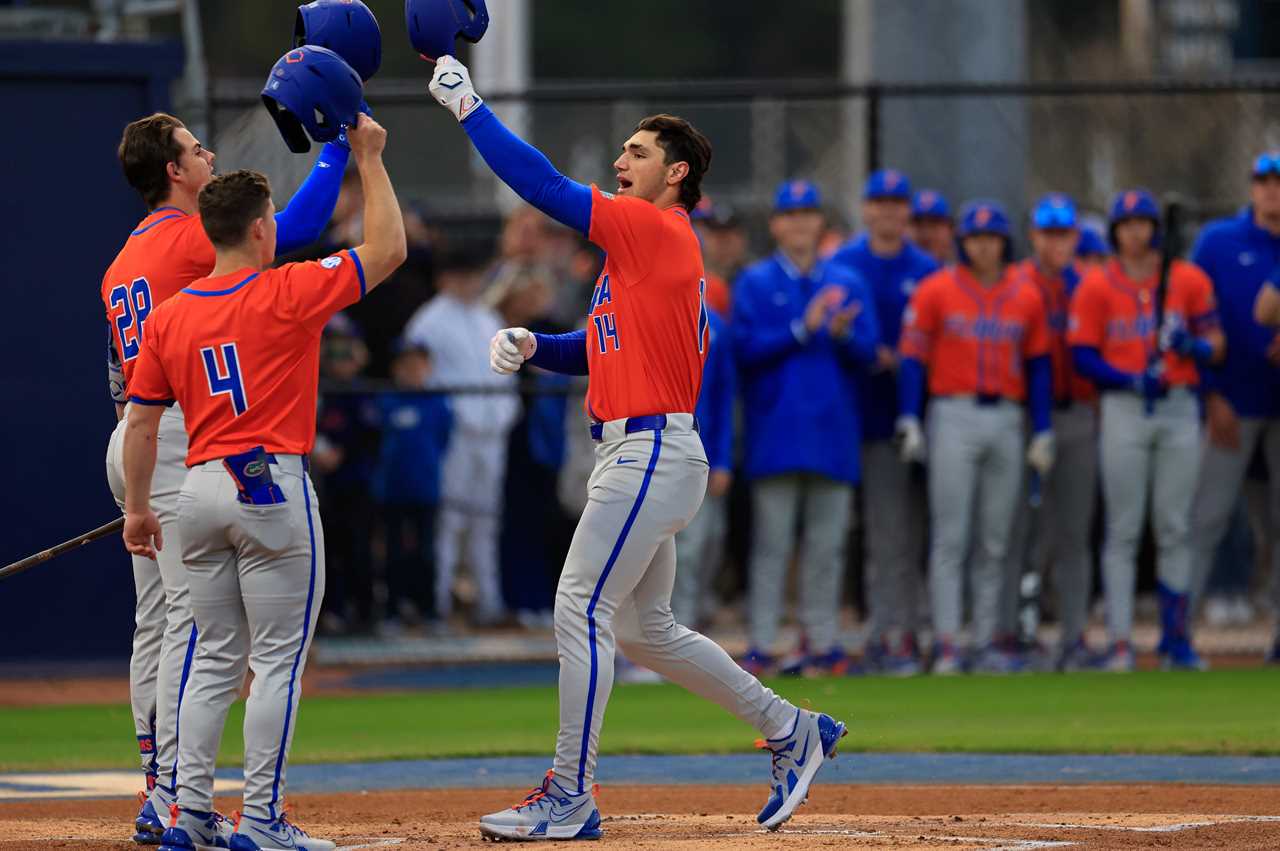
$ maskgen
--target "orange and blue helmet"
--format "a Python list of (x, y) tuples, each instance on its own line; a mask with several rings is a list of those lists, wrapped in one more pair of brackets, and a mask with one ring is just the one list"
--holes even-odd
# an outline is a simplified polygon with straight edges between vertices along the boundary
[(306, 45), (287, 52), (273, 67), (261, 96), (291, 151), (302, 154), (311, 149), (308, 137), (320, 143), (335, 141), (345, 126), (354, 126), (363, 102), (363, 87), (359, 75), (341, 56), (329, 49), (312, 45)]
[(352, 67), (365, 83), (379, 70), (382, 54), (382, 41), (379, 25), (372, 12), (362, 0), (314, 0), (299, 7), (296, 19), (294, 47), (312, 45), (326, 48), (338, 54)]
[(991, 200), (977, 200), (966, 203), (962, 210), (960, 221), (956, 234), (957, 250), (961, 261), (967, 263), (968, 259), (963, 247), (964, 239), (975, 235), (990, 234), (1004, 237), (1004, 260), (1009, 263), (1013, 258), (1012, 237), (1008, 217), (999, 203)]
[(412, 46), (421, 56), (432, 61), (442, 56), (454, 54), (456, 39), (460, 37), (471, 43), (477, 43), (486, 32), (489, 21), (485, 0), (406, 0), (405, 5), (406, 22)]
[(1161, 238), (1161, 219), (1159, 207), (1153, 194), (1146, 189), (1137, 188), (1120, 191), (1113, 200), (1110, 211), (1108, 237), (1112, 247), (1116, 245), (1115, 234), (1116, 224), (1131, 219), (1143, 219), (1150, 220), (1154, 226), (1151, 245), (1158, 248)]

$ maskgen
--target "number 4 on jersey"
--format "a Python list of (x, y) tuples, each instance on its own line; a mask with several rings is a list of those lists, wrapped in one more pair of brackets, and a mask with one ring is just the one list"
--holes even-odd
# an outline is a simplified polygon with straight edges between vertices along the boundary
[(227, 395), (231, 402), (235, 416), (241, 416), (248, 408), (239, 364), (236, 344), (232, 342), (215, 347), (202, 348), (201, 353), (211, 396)]

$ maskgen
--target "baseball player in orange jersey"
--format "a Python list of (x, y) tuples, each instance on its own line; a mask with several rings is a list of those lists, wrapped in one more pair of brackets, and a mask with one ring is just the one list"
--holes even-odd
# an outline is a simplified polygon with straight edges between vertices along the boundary
[(1204, 667), (1190, 641), (1187, 599), (1193, 575), (1192, 553), (1188, 533), (1200, 462), (1200, 417), (1196, 391), (1199, 380), (1198, 366), (1220, 361), (1225, 349), (1211, 283), (1204, 271), (1191, 263), (1174, 258), (1169, 267), (1162, 329), (1156, 320), (1162, 270), (1160, 212), (1153, 197), (1143, 189), (1119, 193), (1112, 206), (1110, 233), (1117, 256), (1087, 273), (1070, 301), (1069, 337), (1076, 369), (1094, 382), (1101, 392), (1100, 458), (1106, 522), (1102, 567), (1110, 648), (1105, 668), (1115, 671), (1133, 670), (1134, 656), (1130, 642), (1137, 554), (1150, 499), (1155, 537), (1163, 633), (1159, 651), (1166, 666), (1193, 669)]
[[(121, 444), (130, 408), (124, 405), (151, 310), (214, 267), (214, 251), (197, 214), (197, 195), (211, 178), (214, 156), (174, 116), (158, 113), (127, 125), (117, 152), (127, 181), (139, 192), (150, 209), (106, 271), (100, 289), (109, 328), (109, 378), (120, 421), (108, 444), (107, 479), (118, 504), (123, 508), (125, 495)], [(168, 409), (161, 419), (157, 470), (152, 490), (152, 503), (174, 544), (156, 559), (132, 558), (136, 593), (136, 625), (130, 671), (130, 688), (136, 731), (150, 793), (135, 821), (135, 842), (158, 845), (165, 815), (173, 802), (177, 719), (191, 663), (195, 637), (177, 527), (177, 497), (184, 478), (187, 443), (181, 409)], [(326, 145), (309, 177), (277, 218), (279, 251), (292, 251), (318, 238), (335, 205), (349, 153), (345, 142)]]
[(591, 299), (587, 330), (564, 335), (536, 335), (523, 328), (502, 329), (491, 341), (491, 366), (499, 373), (515, 372), (526, 361), (553, 371), (590, 375), (586, 409), (597, 450), (586, 506), (574, 536), (558, 586), (554, 617), (560, 664), (560, 727), (553, 767), (540, 786), (516, 807), (484, 816), (479, 825), (486, 836), (520, 839), (594, 839), (603, 833), (592, 789), (600, 731), (613, 680), (615, 646), (628, 658), (717, 703), (763, 733), (774, 767), (770, 799), (757, 819), (771, 830), (785, 821), (804, 798), (816, 771), (844, 733), (844, 725), (826, 716), (793, 707), (741, 668), (713, 641), (676, 623), (669, 607), (676, 567), (674, 536), (695, 516), (706, 489), (709, 468), (692, 414), (698, 397), (708, 341), (702, 256), (689, 219), (712, 155), (709, 142), (685, 120), (662, 114), (642, 121), (615, 163), (617, 194), (574, 182), (559, 173), (542, 154), (510, 133), (474, 92), (466, 67), (447, 55), (437, 61), (430, 92), (456, 116), (486, 163), (521, 197), (606, 250), (606, 262)]
[[(198, 638), (185, 705), (180, 717), (177, 804), (160, 846), (167, 851), (219, 846), (245, 851), (329, 851), (335, 844), (307, 837), (284, 816), (285, 769), (306, 657), (325, 587), (323, 532), (305, 461), (314, 441), (321, 329), (329, 318), (385, 279), (406, 257), (405, 235), (399, 207), (381, 158), (386, 132), (365, 115), (349, 135), (365, 191), (365, 244), (319, 261), (267, 269), (276, 252), (276, 229), (269, 186), (264, 176), (244, 171), (213, 179), (198, 197), (202, 225), (218, 253), (209, 277), (195, 281), (152, 311), (129, 389), (132, 410), (124, 438), (126, 497), (125, 544), (134, 555), (153, 558), (164, 549), (163, 530), (149, 501), (163, 407), (176, 401), (186, 413), (189, 469), (179, 498), (178, 525)], [(248, 667), (255, 675), (245, 712), (245, 785), (243, 815), (233, 834), (211, 809), (216, 753), (226, 715), (243, 682)]]
[(995, 202), (974, 202), (964, 209), (959, 230), (959, 263), (934, 272), (919, 285), (904, 316), (900, 345), (898, 437), (904, 461), (924, 460), (925, 443), (919, 419), (923, 407), (926, 375), (930, 400), (928, 431), (929, 498), (932, 528), (929, 577), (935, 637), (934, 674), (956, 674), (964, 668), (956, 643), (962, 620), (964, 567), (971, 527), (979, 535), (972, 568), (974, 670), (989, 672), (1007, 672), (1015, 660), (994, 645), (1004, 566), (1023, 474), (1024, 403), (1029, 403), (1033, 434), (1025, 460), (1043, 476), (1052, 466), (1050, 341), (1044, 303), (1023, 269), (1013, 265), (1008, 219)]
[[(1052, 193), (1041, 198), (1032, 211), (1030, 235), (1033, 255), (1019, 266), (1039, 292), (1046, 307), (1051, 345), (1055, 464), (1045, 479), (1030, 481), (1031, 495), (1042, 499), (1034, 530), (1028, 500), (1020, 500), (1003, 595), (1000, 630), (1011, 638), (1018, 634), (1020, 586), (1024, 573), (1041, 577), (1052, 563), (1062, 637), (1053, 663), (1060, 670), (1078, 670), (1090, 667), (1093, 659), (1083, 641), (1093, 568), (1090, 536), (1097, 488), (1097, 395), (1092, 383), (1075, 373), (1066, 334), (1069, 299), (1081, 280), (1082, 269), (1075, 259), (1079, 230), (1075, 204), (1067, 195)], [(1036, 648), (1018, 648), (1033, 653)]]

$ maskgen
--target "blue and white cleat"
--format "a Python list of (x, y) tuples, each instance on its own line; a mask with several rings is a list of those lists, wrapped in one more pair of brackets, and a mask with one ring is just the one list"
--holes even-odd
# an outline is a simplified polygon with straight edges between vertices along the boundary
[(533, 789), (523, 801), (511, 808), (483, 816), (480, 820), (480, 831), (483, 836), (490, 839), (527, 841), (546, 840), (595, 840), (603, 836), (599, 811), (594, 798), (594, 789), (580, 793), (569, 792), (555, 780), (553, 772), (549, 770), (540, 787)]
[(141, 805), (140, 810), (134, 821), (135, 833), (132, 840), (138, 845), (160, 845), (165, 826), (153, 801), (156, 794), (153, 790), (150, 796), (145, 792), (138, 792), (138, 799)]
[(826, 759), (835, 757), (838, 742), (847, 732), (845, 724), (836, 721), (830, 716), (805, 710), (798, 710), (791, 734), (783, 738), (757, 741), (757, 746), (772, 753), (771, 796), (756, 819), (768, 830), (776, 830), (791, 817), (795, 809), (806, 800), (809, 788), (818, 770)]
[(234, 832), (230, 837), (229, 847), (234, 851), (335, 851), (337, 845), (331, 841), (310, 837), (304, 830), (293, 824), (283, 814), (275, 820), (259, 819), (244, 815), (238, 817)]
[(160, 851), (214, 851), (231, 847), (232, 825), (218, 812), (200, 812), (182, 809), (175, 805), (171, 809), (171, 821), (161, 838)]

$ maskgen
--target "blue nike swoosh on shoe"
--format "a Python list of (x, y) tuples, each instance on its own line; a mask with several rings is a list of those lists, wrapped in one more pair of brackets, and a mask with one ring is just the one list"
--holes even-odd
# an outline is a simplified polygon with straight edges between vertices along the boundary
[(619, 465), (635, 463), (637, 459), (619, 459), (617, 463)]
[(801, 750), (801, 756), (794, 758), (794, 760), (796, 767), (803, 767), (807, 760), (808, 759), (807, 746), (811, 736), (811, 732), (808, 732)]
[(567, 820), (583, 808), (587, 804), (592, 800), (588, 798), (575, 806), (567, 810), (558, 812), (553, 804), (550, 815), (550, 822), (558, 824)]

